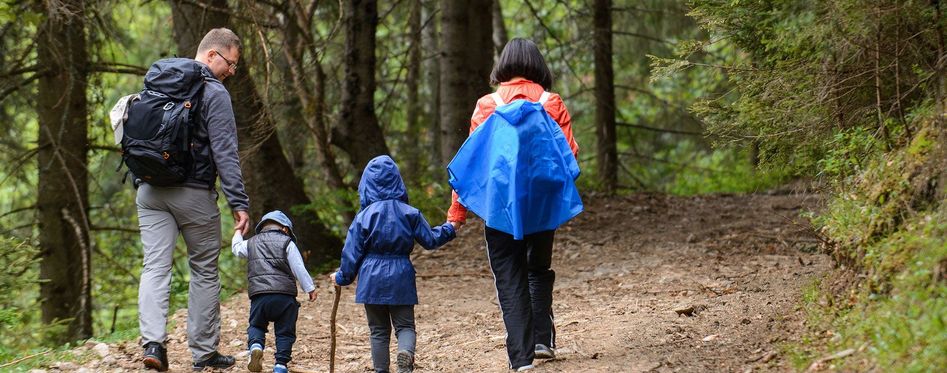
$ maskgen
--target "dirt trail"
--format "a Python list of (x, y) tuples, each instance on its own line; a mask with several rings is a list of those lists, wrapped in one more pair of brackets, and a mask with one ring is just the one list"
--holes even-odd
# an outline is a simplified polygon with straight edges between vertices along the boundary
[[(780, 371), (792, 369), (779, 352), (781, 343), (798, 338), (804, 327), (797, 305), (801, 288), (831, 267), (828, 257), (801, 251), (817, 244), (799, 213), (816, 206), (818, 197), (810, 194), (780, 195), (711, 196), (687, 198), (658, 195), (635, 195), (617, 199), (587, 198), (585, 213), (558, 231), (553, 267), (557, 274), (554, 307), (558, 336), (558, 359), (538, 362), (534, 372), (745, 371)], [(417, 372), (507, 372), (505, 336), (484, 249), (481, 224), (473, 219), (454, 242), (437, 252), (414, 251), (421, 304), (416, 309), (418, 335)], [(325, 278), (318, 278), (320, 296), (316, 303), (302, 303), (293, 367), (328, 372), (329, 322), (332, 295)], [(339, 313), (338, 372), (362, 372), (371, 371), (367, 329), (362, 306), (354, 303), (354, 288), (344, 288)], [(221, 351), (239, 355), (238, 366), (229, 371), (245, 371), (244, 344), (248, 299), (239, 295), (223, 306)], [(138, 370), (140, 348), (133, 342), (110, 346), (110, 356), (85, 365), (94, 370)], [(172, 371), (189, 371), (190, 358), (185, 341), (185, 318), (183, 310), (173, 317), (176, 323), (169, 346)], [(674, 310), (683, 305), (697, 310), (693, 316), (678, 315)], [(267, 349), (265, 369), (272, 367), (272, 351)]]

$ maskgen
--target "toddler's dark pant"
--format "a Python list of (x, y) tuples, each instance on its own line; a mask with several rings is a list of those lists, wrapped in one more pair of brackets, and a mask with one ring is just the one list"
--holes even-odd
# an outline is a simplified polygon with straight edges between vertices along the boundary
[(550, 268), (555, 231), (545, 231), (527, 235), (521, 240), (515, 240), (512, 235), (487, 227), (485, 227), (485, 236), (490, 264), (494, 275), (498, 298), (507, 334), (506, 345), (511, 368), (517, 368), (533, 363), (535, 344), (542, 344), (555, 349), (555, 330), (552, 309), (552, 295), (555, 273)]
[(265, 347), (265, 336), (270, 321), (274, 323), (274, 329), (276, 345), (275, 363), (285, 365), (291, 361), (292, 348), (296, 338), (296, 322), (300, 305), (293, 296), (283, 294), (257, 294), (251, 298), (249, 321), (249, 326), (247, 330), (248, 340), (248, 347), (255, 343)]
[(381, 305), (365, 304), (366, 315), (370, 329), (371, 352), (374, 370), (378, 373), (388, 373), (390, 360), (389, 348), (392, 326), (394, 327), (399, 351), (407, 351), (414, 355), (416, 342), (416, 336), (414, 314), (414, 305)]

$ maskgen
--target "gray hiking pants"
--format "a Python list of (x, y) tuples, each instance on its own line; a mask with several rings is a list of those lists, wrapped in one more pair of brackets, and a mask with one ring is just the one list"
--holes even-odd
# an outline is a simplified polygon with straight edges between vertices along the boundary
[(220, 283), (218, 271), (218, 259), (221, 242), (220, 211), (216, 203), (217, 195), (216, 190), (185, 187), (157, 187), (143, 184), (138, 188), (136, 201), (144, 256), (139, 292), (139, 322), (142, 344), (153, 342), (165, 343), (167, 338), (167, 322), (173, 254), (178, 235), (182, 234), (186, 245), (190, 272), (187, 328), (188, 342), (194, 362), (206, 360), (218, 347), (220, 335)]
[(414, 305), (386, 305), (364, 304), (370, 330), (371, 352), (373, 367), (376, 373), (388, 373), (390, 364), (390, 342), (392, 327), (394, 327), (399, 351), (407, 351), (414, 355), (416, 344), (416, 337), (414, 313)]

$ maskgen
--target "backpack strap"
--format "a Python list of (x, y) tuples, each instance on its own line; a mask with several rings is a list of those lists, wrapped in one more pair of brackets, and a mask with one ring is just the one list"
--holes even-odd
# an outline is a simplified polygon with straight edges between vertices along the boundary
[(491, 96), (495, 101), (497, 107), (505, 105), (505, 103), (502, 98), (497, 91), (491, 94)]
[(547, 91), (544, 91), (541, 96), (538, 102), (539, 103), (542, 105), (544, 105), (548, 100), (551, 94)]

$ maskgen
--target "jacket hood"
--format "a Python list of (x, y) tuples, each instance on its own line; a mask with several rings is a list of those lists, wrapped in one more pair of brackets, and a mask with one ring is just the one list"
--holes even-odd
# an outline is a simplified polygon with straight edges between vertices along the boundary
[(282, 212), (278, 210), (274, 210), (264, 215), (256, 226), (255, 229), (255, 233), (259, 234), (267, 221), (272, 221), (284, 226), (289, 229), (289, 235), (294, 242), (297, 242), (296, 237), (293, 231), (293, 226), (291, 221), (287, 215)]
[(358, 189), (359, 195), (360, 209), (363, 209), (375, 202), (396, 199), (408, 204), (408, 198), (407, 191), (399, 170), (394, 161), (388, 155), (381, 155), (371, 160), (367, 165), (362, 175)]

